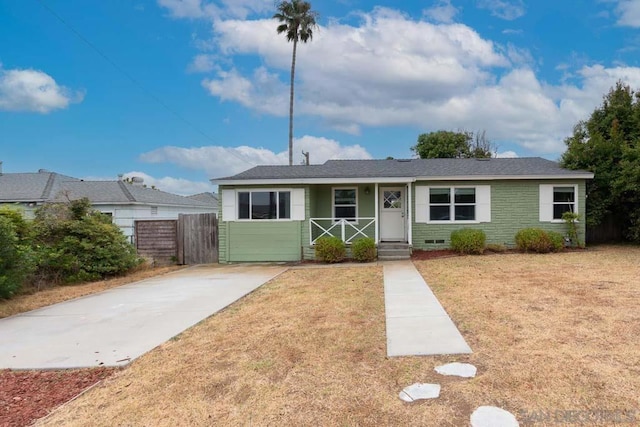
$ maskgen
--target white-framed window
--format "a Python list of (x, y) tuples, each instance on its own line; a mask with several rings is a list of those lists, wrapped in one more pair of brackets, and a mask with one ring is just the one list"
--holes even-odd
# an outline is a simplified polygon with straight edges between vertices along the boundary
[(151, 206), (150, 211), (151, 215), (157, 215), (158, 213), (158, 207), (156, 206)]
[(268, 221), (289, 220), (300, 221), (306, 218), (305, 188), (250, 188), (224, 188), (220, 190), (221, 204), (221, 221), (248, 221), (257, 220)]
[(491, 222), (491, 190), (489, 185), (463, 186), (422, 186), (418, 185), (415, 190), (416, 194), (415, 217), (415, 222), (428, 223), (470, 223)]
[(558, 186), (554, 186), (553, 191), (553, 220), (562, 220), (562, 215), (566, 212), (576, 212), (575, 203), (576, 198), (575, 195), (575, 188), (572, 186), (564, 187)]
[(357, 221), (358, 212), (357, 193), (357, 187), (340, 187), (332, 189), (332, 215), (334, 220), (345, 219), (353, 222)]
[(577, 200), (578, 190), (578, 185), (566, 184), (568, 185), (558, 184), (541, 184), (539, 188), (540, 196), (540, 212), (539, 214), (541, 222), (562, 222), (562, 216), (564, 212), (579, 212)]
[(476, 189), (473, 187), (431, 187), (429, 190), (429, 221), (476, 221)]
[(254, 190), (252, 191), (237, 191), (237, 204), (238, 210), (237, 215), (237, 219), (242, 220), (268, 220), (291, 219), (291, 191), (268, 191)]

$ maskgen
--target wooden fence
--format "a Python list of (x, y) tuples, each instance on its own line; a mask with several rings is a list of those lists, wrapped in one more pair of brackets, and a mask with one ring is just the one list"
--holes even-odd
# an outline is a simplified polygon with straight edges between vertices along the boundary
[(155, 264), (174, 264), (177, 260), (177, 221), (173, 220), (141, 220), (135, 222), (135, 238), (136, 248), (139, 255), (150, 260)]
[(621, 223), (623, 221), (612, 216), (606, 216), (598, 226), (587, 226), (586, 237), (586, 244), (620, 242), (624, 241)]
[(215, 213), (209, 213), (207, 214), (179, 214), (177, 232), (177, 243), (178, 263), (187, 265), (196, 264), (218, 263), (218, 221)]
[(160, 265), (177, 263), (183, 265), (218, 263), (218, 221), (215, 213), (209, 214), (180, 214), (178, 220), (141, 220), (135, 221), (135, 241), (138, 254), (150, 260), (155, 264)]

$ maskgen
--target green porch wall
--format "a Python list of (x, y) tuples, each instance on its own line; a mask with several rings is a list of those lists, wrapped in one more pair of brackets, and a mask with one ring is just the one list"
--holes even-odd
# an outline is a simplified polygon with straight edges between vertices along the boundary
[[(562, 181), (534, 180), (520, 181), (504, 180), (502, 181), (472, 181), (454, 182), (450, 181), (432, 182), (417, 182), (412, 188), (412, 195), (415, 202), (415, 185), (424, 186), (491, 185), (491, 222), (475, 224), (428, 224), (415, 222), (415, 207), (413, 216), (412, 231), (412, 245), (414, 249), (437, 249), (448, 248), (450, 244), (450, 235), (452, 231), (464, 228), (483, 229), (487, 236), (487, 243), (500, 244), (511, 246), (515, 245), (515, 235), (520, 229), (534, 227), (566, 234), (566, 225), (563, 223), (539, 222), (539, 184), (548, 184), (562, 186), (578, 184), (578, 208), (581, 218), (585, 218), (585, 180)], [(583, 219), (578, 225), (580, 241), (584, 242), (585, 236), (585, 223)], [(444, 240), (444, 244), (427, 244), (424, 240)]]

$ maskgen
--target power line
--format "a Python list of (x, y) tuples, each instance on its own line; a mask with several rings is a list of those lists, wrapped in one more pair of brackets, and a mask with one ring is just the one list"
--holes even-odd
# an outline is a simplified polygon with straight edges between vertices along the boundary
[[(101, 56), (107, 62), (126, 77), (145, 94), (160, 105), (193, 130), (214, 144), (219, 143), (194, 124), (168, 105), (161, 99), (145, 87), (129, 73), (110, 58), (100, 49), (85, 37), (64, 19), (54, 10), (42, 0), (37, 0), (47, 11), (65, 26), (74, 34), (87, 45)], [(253, 164), (233, 151), (229, 151), (233, 156), (249, 164)]]

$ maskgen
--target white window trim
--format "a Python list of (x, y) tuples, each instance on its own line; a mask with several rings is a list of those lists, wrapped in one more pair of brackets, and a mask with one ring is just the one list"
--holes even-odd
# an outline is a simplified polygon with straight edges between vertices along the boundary
[[(286, 222), (293, 221), (293, 205), (294, 189), (286, 188), (253, 188), (249, 189), (235, 189), (235, 215), (236, 219), (233, 221), (242, 222)], [(289, 208), (290, 218), (265, 219), (239, 218), (239, 210), (240, 206), (239, 199), (239, 194), (249, 192), (249, 216), (251, 216), (252, 197), (251, 193), (256, 192), (290, 192)], [(277, 203), (277, 216), (280, 216), (279, 208), (279, 203)]]
[(569, 184), (565, 185), (561, 184), (551, 184), (551, 199), (550, 203), (551, 207), (551, 216), (552, 220), (549, 222), (556, 223), (564, 223), (565, 221), (561, 219), (557, 219), (553, 218), (554, 210), (554, 206), (557, 204), (569, 204), (565, 202), (554, 202), (553, 197), (554, 189), (557, 187), (572, 187), (574, 190), (574, 200), (573, 204), (575, 209), (574, 212), (579, 213), (578, 200), (578, 185), (576, 184), (573, 185)]
[[(482, 222), (478, 220), (478, 194), (476, 186), (429, 186), (426, 196), (427, 196), (427, 224), (478, 224)], [(431, 220), (430, 217), (431, 212), (430, 208), (432, 205), (430, 202), (430, 189), (450, 189), (450, 202), (448, 205), (450, 209), (450, 220)], [(476, 200), (474, 204), (468, 203), (455, 204), (455, 189), (461, 189), (464, 188), (474, 188)], [(455, 206), (474, 206), (475, 208), (474, 212), (476, 220), (455, 220)], [(433, 206), (445, 206), (445, 204), (436, 204)]]
[[(335, 213), (335, 206), (336, 208), (335, 199), (335, 190), (355, 190), (355, 221), (348, 221), (353, 224), (358, 224), (359, 212), (359, 202), (358, 186), (342, 186), (338, 187), (331, 187), (331, 198), (332, 204), (331, 217), (334, 223), (344, 218), (336, 218)], [(350, 205), (339, 205), (342, 206), (352, 206)]]

